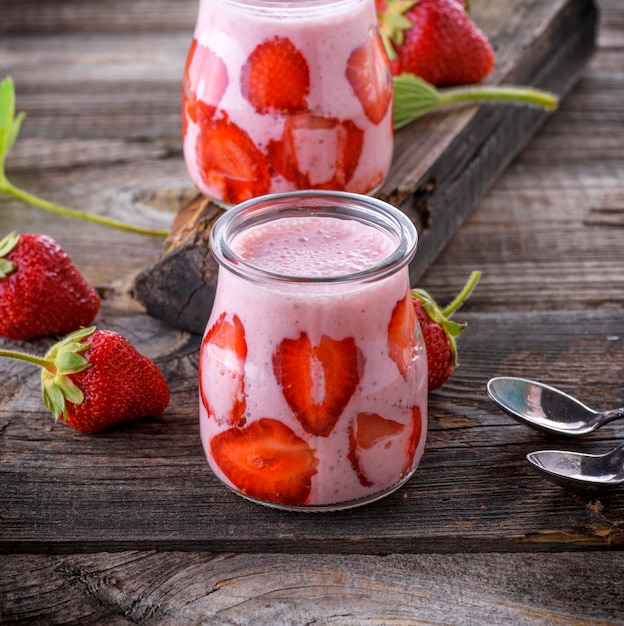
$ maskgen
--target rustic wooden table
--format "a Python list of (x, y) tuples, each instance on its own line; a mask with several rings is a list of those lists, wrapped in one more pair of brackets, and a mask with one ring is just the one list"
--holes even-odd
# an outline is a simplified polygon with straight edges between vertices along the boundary
[[(484, 387), (491, 376), (505, 374), (534, 377), (563, 388), (599, 408), (624, 404), (624, 6), (617, 0), (600, 0), (597, 51), (570, 94), (481, 200), (418, 282), (443, 302), (450, 300), (474, 268), (484, 272), (476, 292), (456, 317), (469, 325), (460, 342), (461, 366), (446, 387), (430, 394), (430, 431), (421, 467), (401, 491), (367, 508), (325, 515), (286, 514), (247, 503), (222, 487), (208, 470), (198, 437), (196, 376), (199, 338), (148, 315), (129, 292), (135, 275), (160, 256), (163, 242), (46, 214), (12, 199), (0, 198), (0, 231), (44, 232), (59, 240), (103, 298), (97, 325), (119, 331), (159, 364), (171, 386), (173, 401), (164, 415), (87, 437), (52, 421), (41, 403), (37, 370), (7, 359), (0, 363), (0, 622), (4, 624), (416, 624), (624, 624), (624, 490), (585, 496), (554, 487), (531, 470), (524, 458), (530, 450), (559, 447), (598, 452), (614, 447), (624, 436), (624, 425), (616, 421), (579, 442), (540, 434), (515, 423), (488, 402)], [(194, 194), (180, 150), (179, 83), (197, 9), (196, 0), (70, 1), (0, 0), (0, 78), (10, 74), (15, 80), (19, 109), (29, 114), (6, 167), (12, 182), (62, 204), (164, 229)], [(53, 341), (3, 343), (42, 353)], [(486, 24), (503, 42), (506, 25), (493, 18)], [(473, 1), (478, 16), (488, 3)], [(526, 2), (531, 11), (545, 2)]]

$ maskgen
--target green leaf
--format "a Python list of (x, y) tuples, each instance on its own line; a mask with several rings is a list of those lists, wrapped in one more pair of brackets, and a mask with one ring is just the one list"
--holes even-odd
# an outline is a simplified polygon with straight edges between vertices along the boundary
[(90, 345), (89, 343), (81, 343), (80, 340), (91, 335), (95, 332), (96, 328), (94, 325), (90, 327), (82, 328), (69, 334), (50, 349), (45, 356), (46, 359), (53, 361), (63, 352), (71, 352), (78, 353), (86, 351)]
[(19, 133), (25, 114), (24, 112), (20, 112), (15, 119), (14, 119), (10, 129), (6, 150), (7, 153), (13, 145)]
[(0, 258), (0, 278), (4, 278), (14, 271), (16, 267), (14, 263), (5, 259)]
[(394, 118), (394, 128), (398, 129), (434, 109), (442, 106), (479, 101), (508, 101), (542, 107), (546, 109), (555, 109), (558, 104), (558, 99), (554, 94), (536, 89), (510, 85), (471, 85), (462, 87), (439, 90), (434, 86), (413, 74), (403, 73), (393, 78), (394, 94), (393, 114)]
[(42, 385), (42, 395), (45, 406), (52, 412), (57, 420), (60, 416), (60, 415), (65, 413), (65, 399), (61, 390), (58, 386), (50, 383)]
[(0, 241), (0, 278), (3, 278), (15, 270), (15, 263), (5, 258), (15, 247), (19, 240), (19, 236), (14, 232), (12, 232), (1, 240)]
[(445, 329), (451, 336), (456, 337), (460, 335), (466, 327), (468, 325), (465, 323), (458, 323), (454, 321), (446, 319), (445, 324)]
[(20, 113), (15, 119), (15, 95), (13, 81), (10, 76), (0, 81), (0, 182), (5, 183), (4, 164), (6, 156), (16, 139), (18, 134), (24, 117), (24, 113)]
[(440, 105), (441, 101), (440, 95), (437, 89), (422, 79), (412, 74), (401, 74), (393, 78), (394, 90), (394, 102), (393, 106), (394, 124), (396, 130)]
[(5, 236), (0, 242), (0, 257), (5, 257), (14, 249), (17, 244), (19, 240), (19, 235), (14, 231)]
[(0, 81), (0, 128), (9, 128), (12, 124), (14, 115), (15, 103), (15, 98), (13, 82), (12, 78), (9, 76)]
[[(78, 351), (63, 351), (56, 357), (55, 362), (57, 369), (60, 374), (73, 374), (82, 371), (90, 366), (89, 362), (81, 355), (76, 353)], [(84, 344), (76, 344), (78, 346), (84, 348)]]
[(78, 405), (82, 403), (84, 399), (84, 395), (81, 389), (74, 384), (69, 378), (63, 376), (58, 378), (57, 383), (66, 401)]

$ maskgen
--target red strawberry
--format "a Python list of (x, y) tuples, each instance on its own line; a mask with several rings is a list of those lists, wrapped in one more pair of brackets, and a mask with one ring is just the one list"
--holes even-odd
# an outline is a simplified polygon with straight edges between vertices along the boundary
[(482, 273), (473, 271), (468, 281), (458, 296), (445, 309), (441, 309), (433, 299), (425, 290), (417, 289), (412, 291), (414, 309), (421, 328), (426, 349), (428, 365), (428, 389), (432, 390), (440, 387), (449, 379), (457, 365), (457, 352), (455, 337), (460, 336), (467, 324), (458, 324), (448, 318), (456, 311), (470, 294)]
[(349, 58), (346, 71), (346, 76), (354, 92), (361, 104), (367, 117), (373, 124), (377, 125), (384, 119), (392, 99), (392, 79), (385, 50), (380, 37), (372, 31), (370, 37), (366, 43), (353, 51)]
[(270, 186), (270, 174), (264, 157), (247, 133), (226, 118), (214, 119), (210, 110), (205, 108), (200, 101), (198, 109), (198, 117), (199, 133), (196, 146), (197, 160), (200, 174), (205, 184), (227, 203), (236, 204), (250, 198), (268, 193)]
[[(244, 327), (238, 315), (233, 315), (231, 322), (227, 320), (225, 311), (208, 331), (202, 342), (199, 367), (199, 375), (201, 398), (210, 418), (216, 418), (218, 422), (224, 420), (231, 425), (243, 425), (246, 407), (244, 380), (244, 369), (247, 350)], [(223, 390), (224, 385), (231, 387), (232, 397), (231, 402), (216, 415), (213, 404), (209, 401), (207, 389), (219, 387)]]
[(484, 79), (494, 67), (495, 54), (486, 36), (481, 32), (468, 15), (463, 0), (386, 0), (386, 9), (379, 14), (380, 28), (391, 62), (392, 74), (411, 73), (436, 86), (447, 86), (477, 83)]
[(33, 363), (42, 367), (42, 389), (44, 402), (57, 419), (61, 419), (77, 430), (87, 433), (94, 433), (124, 421), (135, 420), (150, 416), (159, 416), (169, 404), (170, 393), (167, 382), (155, 364), (137, 351), (127, 339), (112, 331), (99, 331), (92, 327), (81, 329), (69, 335), (52, 347), (43, 359), (30, 355), (7, 350), (0, 350), (0, 355), (19, 359)]
[(254, 107), (259, 114), (274, 112), (291, 114), (305, 111), (307, 107), (307, 98), (310, 88), (310, 80), (308, 64), (303, 54), (286, 38), (275, 37), (258, 45), (251, 54), (241, 69), (241, 93)]
[[(197, 123), (197, 103), (199, 98), (210, 107), (213, 115), (225, 92), (229, 81), (226, 67), (224, 61), (209, 48), (199, 45), (195, 37), (192, 42), (188, 53), (182, 82), (183, 120), (183, 134), (186, 134), (187, 117)], [(200, 83), (201, 78), (202, 89), (201, 93), (197, 93), (197, 88)]]
[(288, 117), (285, 123), (282, 138), (278, 141), (271, 141), (267, 149), (269, 162), (275, 170), (299, 189), (344, 189), (351, 179), (358, 165), (363, 145), (364, 133), (350, 120), (342, 122), (334, 118), (327, 118), (306, 113)]
[(314, 435), (326, 437), (330, 434), (359, 384), (363, 357), (352, 337), (338, 341), (323, 334), (318, 346), (313, 346), (307, 334), (301, 333), (297, 339), (283, 339), (273, 357), (273, 369), (278, 383), (282, 386), (284, 396), (289, 406), (306, 431)]
[(412, 304), (412, 298), (408, 292), (404, 298), (397, 302), (393, 310), (388, 329), (389, 356), (396, 364), (401, 375), (406, 379), (408, 368), (414, 357), (414, 350), (415, 342), (414, 338), (415, 322), (414, 308)]
[(85, 280), (61, 246), (48, 236), (39, 234), (21, 234), (11, 233), (0, 241), (0, 336), (18, 340), (27, 340), (51, 334), (65, 334), (92, 322), (100, 308), (100, 299), (97, 293)]
[(225, 475), (241, 492), (250, 497), (274, 503), (292, 505), (301, 505), (306, 503), (310, 494), (312, 477), (317, 473), (318, 460), (309, 445), (279, 420), (263, 418), (243, 428), (232, 428), (217, 435), (212, 439), (210, 446), (212, 458)]

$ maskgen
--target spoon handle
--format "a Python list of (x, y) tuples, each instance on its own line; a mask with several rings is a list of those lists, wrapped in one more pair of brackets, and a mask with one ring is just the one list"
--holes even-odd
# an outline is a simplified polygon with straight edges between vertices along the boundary
[(606, 411), (601, 411), (598, 415), (600, 419), (600, 423), (601, 425), (624, 417), (624, 407), (620, 407), (622, 408), (618, 408)]

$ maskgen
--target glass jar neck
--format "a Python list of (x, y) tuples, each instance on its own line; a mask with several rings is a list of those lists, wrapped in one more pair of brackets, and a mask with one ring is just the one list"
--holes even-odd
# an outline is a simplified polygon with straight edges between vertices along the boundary
[[(226, 5), (233, 10), (240, 12), (275, 17), (299, 17), (324, 16), (333, 11), (344, 10), (345, 7), (367, 3), (373, 4), (374, 0), (218, 0), (221, 4)], [(214, 2), (214, 0), (201, 0), (205, 2)]]
[[(375, 198), (351, 193), (328, 191), (302, 191), (263, 196), (240, 204), (222, 215), (213, 227), (210, 244), (214, 256), (220, 266), (247, 280), (265, 283), (331, 284), (355, 282), (362, 283), (376, 281), (391, 275), (407, 265), (414, 257), (418, 237), (414, 226), (404, 213), (392, 206)], [(328, 273), (275, 271), (245, 257), (236, 251), (233, 242), (243, 232), (285, 219), (297, 219), (305, 217), (355, 221), (370, 229), (376, 229), (389, 247), (389, 252), (371, 264), (360, 269)], [(302, 246), (301, 255), (306, 254)]]

